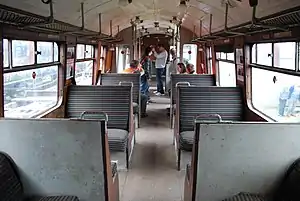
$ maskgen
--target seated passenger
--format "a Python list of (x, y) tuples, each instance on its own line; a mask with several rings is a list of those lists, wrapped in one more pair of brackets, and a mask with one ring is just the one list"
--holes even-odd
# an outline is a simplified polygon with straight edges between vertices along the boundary
[[(142, 79), (140, 80), (146, 80), (142, 78), (144, 77), (142, 76), (146, 76), (143, 69), (140, 64), (139, 61), (135, 60), (132, 60), (130, 64), (130, 67), (125, 69), (122, 73), (140, 73)], [(146, 113), (147, 102), (148, 100), (148, 96), (141, 92), (141, 117), (143, 118), (149, 116)]]
[(189, 74), (195, 74), (194, 65), (189, 63), (188, 65), (187, 63), (186, 69), (186, 73)]
[(177, 66), (177, 70), (179, 74), (183, 74), (186, 73), (186, 68), (184, 64), (185, 63), (178, 63)]

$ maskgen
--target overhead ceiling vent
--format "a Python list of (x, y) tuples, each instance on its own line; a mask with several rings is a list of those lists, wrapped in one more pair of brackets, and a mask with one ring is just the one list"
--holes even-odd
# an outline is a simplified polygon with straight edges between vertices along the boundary
[(221, 0), (221, 3), (222, 7), (225, 7), (226, 4), (228, 4), (229, 8), (235, 8), (239, 6), (239, 4), (243, 1), (241, 0)]
[(119, 7), (120, 6), (127, 6), (127, 5), (132, 3), (132, 0), (118, 0)]

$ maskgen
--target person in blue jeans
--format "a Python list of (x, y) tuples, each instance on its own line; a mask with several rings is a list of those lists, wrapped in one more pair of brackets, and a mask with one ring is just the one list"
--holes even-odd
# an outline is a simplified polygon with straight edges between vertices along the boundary
[(156, 60), (155, 62), (156, 72), (157, 89), (158, 90), (154, 92), (157, 96), (164, 95), (164, 91), (163, 80), (162, 76), (165, 70), (165, 66), (167, 61), (168, 55), (168, 54), (163, 45), (161, 44), (160, 44), (156, 47), (158, 47), (158, 52), (155, 51), (155, 48), (152, 49), (153, 54)]
[(290, 87), (284, 87), (284, 88), (281, 92), (279, 96), (279, 101), (278, 112), (279, 116), (282, 116), (286, 115), (284, 114), (286, 106), (287, 100), (288, 100), (290, 95), (290, 91), (292, 87), (288, 88)]
[(294, 112), (296, 107), (297, 102), (300, 100), (300, 85), (295, 85), (291, 87), (290, 86), (289, 92), (288, 107), (287, 111), (287, 115), (288, 117), (293, 116), (295, 116)]
[(144, 71), (144, 75), (142, 76), (141, 77), (141, 93), (145, 94), (147, 97), (148, 102), (150, 100), (149, 89), (149, 84), (148, 80), (151, 78), (150, 75), (151, 61), (149, 56), (151, 52), (151, 48), (149, 47), (148, 46), (145, 50), (145, 52), (140, 62)]

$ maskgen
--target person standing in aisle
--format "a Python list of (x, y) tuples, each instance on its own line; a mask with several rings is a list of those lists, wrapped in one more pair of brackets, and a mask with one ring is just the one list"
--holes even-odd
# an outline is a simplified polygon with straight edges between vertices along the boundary
[(163, 80), (162, 76), (164, 72), (166, 63), (167, 62), (168, 54), (163, 45), (161, 44), (160, 44), (156, 47), (158, 47), (158, 53), (153, 47), (152, 51), (154, 56), (156, 60), (155, 63), (156, 71), (156, 75), (157, 89), (154, 93), (158, 96), (164, 95), (164, 91)]

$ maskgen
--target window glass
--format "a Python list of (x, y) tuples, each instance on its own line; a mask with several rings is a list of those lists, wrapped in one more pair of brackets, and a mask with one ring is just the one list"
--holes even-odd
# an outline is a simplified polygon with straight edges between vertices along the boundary
[[(58, 66), (47, 67), (38, 69), (28, 70), (4, 74), (4, 117), (25, 118), (30, 118), (40, 114), (46, 111), (56, 105), (58, 100)], [(34, 75), (35, 73), (35, 79), (33, 79)]]
[(219, 82), (220, 86), (227, 87), (235, 87), (236, 85), (236, 73), (235, 64), (221, 61), (218, 62), (219, 78)]
[(85, 45), (79, 44), (78, 43), (76, 50), (76, 59), (84, 59), (85, 51)]
[(274, 43), (274, 67), (279, 67), (281, 68), (295, 70), (296, 66), (295, 65), (296, 47), (296, 43), (294, 42), (284, 42), (282, 43)]
[(12, 65), (13, 67), (18, 66), (30, 65), (34, 64), (35, 53), (34, 46), (34, 42), (32, 41), (12, 40)]
[(227, 53), (227, 60), (234, 61), (234, 53)]
[(93, 69), (93, 60), (89, 60), (91, 61), (77, 62), (76, 61), (75, 72), (75, 76), (76, 84), (79, 85), (92, 85)]
[(270, 117), (275, 120), (281, 122), (300, 122), (300, 104), (299, 99), (300, 93), (300, 89), (299, 85), (300, 81), (300, 77), (270, 71), (254, 68), (252, 68), (252, 102), (254, 107), (258, 110), (262, 112)]
[(210, 59), (212, 58), (208, 59), (208, 74), (212, 74), (212, 59)]
[(86, 45), (86, 53), (85, 58), (93, 58), (93, 46), (91, 45)]
[(226, 59), (226, 53), (221, 52), (221, 59), (227, 60)]
[(54, 43), (54, 60), (55, 62), (59, 61), (59, 51), (58, 44), (56, 43)]
[(220, 52), (216, 52), (216, 59), (221, 59), (221, 53)]
[(184, 44), (183, 47), (183, 61), (186, 63), (190, 63), (194, 65), (195, 66), (196, 66), (197, 56), (197, 45), (195, 44)]
[(257, 46), (255, 43), (252, 47), (251, 58), (251, 62), (253, 63), (257, 63), (256, 58), (256, 52)]
[(257, 44), (257, 64), (266, 65), (268, 66), (272, 66), (272, 43), (263, 43), (261, 44)]
[(9, 55), (8, 57), (9, 53), (9, 46), (8, 41), (7, 39), (3, 39), (3, 63), (4, 67), (8, 67), (9, 65)]
[(53, 43), (51, 42), (37, 42), (37, 62), (38, 64), (42, 63), (46, 63), (53, 62), (54, 58), (53, 57), (54, 50), (53, 49)]

